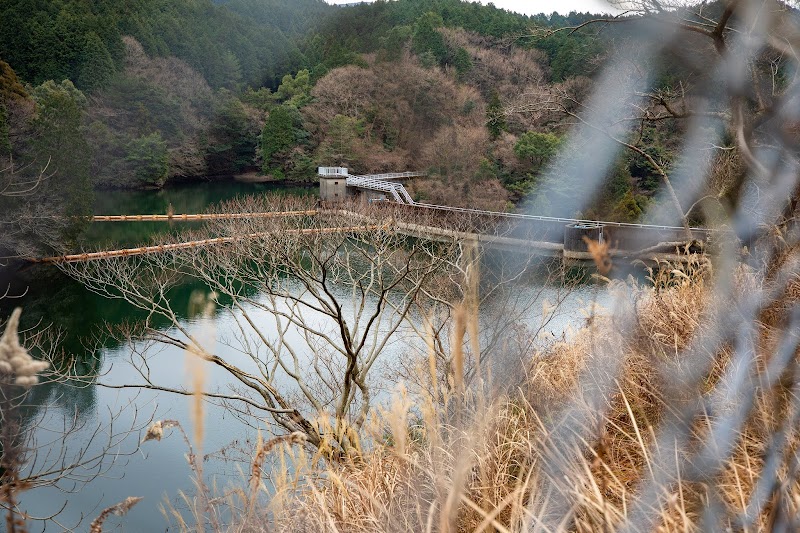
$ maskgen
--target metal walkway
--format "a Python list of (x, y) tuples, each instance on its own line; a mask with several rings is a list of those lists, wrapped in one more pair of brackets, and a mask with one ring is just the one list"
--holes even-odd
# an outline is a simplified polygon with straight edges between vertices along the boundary
[[(405, 188), (401, 183), (387, 181), (390, 179), (397, 179), (401, 176), (395, 176), (391, 178), (380, 178), (377, 176), (351, 176), (346, 179), (347, 186), (352, 187), (387, 193), (391, 195), (395, 202), (406, 205), (415, 205), (414, 201)], [(406, 178), (411, 176), (402, 176)]]
[(320, 167), (318, 170), (319, 176), (328, 178), (340, 176), (346, 178), (346, 185), (349, 187), (386, 193), (397, 203), (405, 205), (415, 205), (416, 203), (401, 183), (391, 181), (407, 178), (427, 176), (427, 172), (413, 172), (387, 173), (367, 175), (353, 175), (349, 173), (349, 169), (344, 167)]
[[(426, 172), (409, 172), (368, 175), (353, 175), (349, 173), (349, 169), (344, 167), (319, 167), (318, 172), (320, 177), (327, 177), (338, 176), (345, 177), (347, 186), (365, 190), (387, 193), (394, 202), (424, 210), (443, 212), (450, 212), (495, 217), (509, 220), (564, 224), (582, 224), (601, 225), (606, 228), (618, 228), (631, 231), (636, 229), (654, 231), (665, 231), (684, 232), (684, 228), (677, 226), (656, 225), (633, 223), (553, 217), (515, 213), (489, 211), (415, 202), (403, 185), (392, 180), (406, 178), (427, 176)], [(712, 231), (705, 228), (691, 228), (691, 233), (705, 240)]]

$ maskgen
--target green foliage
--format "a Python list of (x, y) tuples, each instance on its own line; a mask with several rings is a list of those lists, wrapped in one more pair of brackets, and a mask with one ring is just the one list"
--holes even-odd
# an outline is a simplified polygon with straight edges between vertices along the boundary
[(439, 65), (440, 62), (433, 52), (429, 51), (425, 51), (419, 54), (418, 54), (417, 58), (421, 66), (427, 69), (431, 69)]
[(620, 156), (617, 160), (606, 181), (606, 194), (613, 200), (618, 200), (631, 191), (631, 175), (624, 159)]
[(589, 218), (608, 219), (626, 222), (635, 221), (641, 216), (642, 212), (634, 196), (632, 186), (633, 180), (629, 172), (626, 158), (621, 154), (608, 172), (599, 193), (586, 214)]
[(268, 111), (274, 104), (275, 99), (273, 93), (269, 88), (263, 87), (257, 90), (248, 87), (239, 97), (239, 98), (242, 103), (260, 111)]
[(414, 33), (412, 26), (408, 25), (402, 25), (391, 28), (384, 36), (380, 37), (381, 49), (381, 58), (390, 61), (396, 61), (400, 59), (405, 48)]
[(169, 158), (166, 144), (160, 134), (156, 132), (131, 141), (127, 148), (126, 161), (133, 165), (135, 175), (140, 184), (153, 187), (162, 187), (167, 179), (169, 167)]
[(496, 140), (507, 127), (506, 121), (502, 104), (497, 90), (493, 90), (487, 108), (487, 127), (492, 140)]
[(440, 41), (431, 30), (440, 27), (459, 27), (484, 36), (499, 37), (516, 36), (530, 33), (532, 25), (529, 17), (499, 9), (491, 4), (486, 6), (476, 2), (466, 2), (459, 0), (404, 0), (393, 2), (376, 2), (335, 11), (322, 25), (318, 34), (323, 41), (346, 43), (349, 49), (360, 53), (375, 52), (379, 48), (385, 48), (390, 56), (396, 56), (408, 39), (406, 30), (401, 30), (399, 34), (391, 35), (395, 28), (414, 27), (414, 39), (413, 46), (418, 53), (430, 51), (441, 61), (446, 51), (440, 48)]
[(463, 77), (466, 74), (471, 70), (473, 66), (472, 59), (469, 54), (467, 50), (462, 47), (459, 47), (454, 57), (453, 64), (459, 76)]
[(357, 140), (364, 132), (363, 124), (358, 120), (354, 118), (337, 114), (329, 123), (325, 141), (320, 145), (318, 153), (318, 159), (327, 165), (351, 167), (355, 162), (355, 144)]
[[(0, 6), (0, 56), (20, 65), (26, 80), (70, 79), (81, 89), (94, 92), (91, 110), (81, 103), (79, 113), (65, 112), (61, 118), (47, 115), (53, 106), (42, 104), (37, 114), (36, 149), (19, 148), (43, 166), (66, 143), (63, 122), (71, 122), (74, 161), (60, 155), (52, 159), (48, 170), (56, 170), (56, 178), (68, 174), (76, 183), (94, 176), (99, 186), (161, 186), (169, 176), (229, 175), (253, 166), (258, 155), (261, 121), (278, 102), (297, 109), (309, 103), (313, 77), (296, 41), (334, 9), (319, 0), (134, 0), (126, 2), (67, 0), (9, 0)], [(305, 173), (315, 161), (304, 152), (306, 133), (297, 115), (293, 119), (291, 147), (281, 146), (268, 166), (284, 174)], [(286, 77), (273, 95), (269, 87), (246, 91), (239, 100), (235, 94), (209, 91), (202, 79), (193, 76), (185, 61), (210, 84), (236, 91), (243, 85), (277, 87), (276, 81), (287, 71), (298, 74)], [(0, 94), (25, 95), (25, 90), (8, 64), (0, 62)], [(345, 44), (333, 50), (320, 50), (327, 65), (358, 61), (357, 55)], [(122, 35), (134, 36), (145, 52), (135, 49)], [(156, 60), (157, 56), (174, 56), (184, 61)], [(3, 116), (0, 131), (4, 132), (10, 120)]]
[(562, 143), (562, 138), (552, 133), (527, 132), (521, 135), (514, 147), (514, 152), (519, 159), (532, 165), (532, 171), (537, 172), (551, 160), (557, 153)]
[(54, 148), (54, 152), (63, 152), (60, 147), (70, 145), (71, 137), (81, 137), (80, 129), (83, 110), (87, 102), (85, 96), (67, 79), (58, 84), (52, 81), (48, 81), (35, 88), (32, 92), (32, 96), (37, 105), (37, 114), (33, 125), (38, 134), (38, 143), (49, 148)]
[(86, 42), (81, 55), (76, 82), (80, 88), (87, 91), (91, 91), (105, 87), (111, 79), (115, 69), (115, 65), (111, 55), (106, 46), (96, 32), (89, 32), (86, 37)]
[(274, 96), (276, 100), (282, 103), (299, 109), (308, 104), (311, 100), (310, 92), (312, 87), (310, 73), (307, 69), (302, 69), (294, 77), (288, 74), (283, 77), (280, 85)]
[(125, 2), (72, 0), (5, 0), (0, 7), (0, 55), (18, 71), (22, 78), (35, 84), (50, 79), (71, 79), (87, 91), (101, 86), (123, 62), (124, 50), (121, 35), (130, 35), (142, 43), (149, 54), (163, 56), (172, 55), (183, 59), (200, 72), (213, 87), (235, 88), (241, 81), (252, 85), (273, 84), (280, 74), (295, 69), (305, 61), (295, 40), (307, 34), (333, 8), (318, 0), (230, 0), (223, 2), (208, 0), (133, 0)]
[(302, 49), (305, 61), (312, 73), (312, 80), (316, 81), (332, 69), (351, 64), (366, 67), (365, 62), (351, 41), (324, 32), (315, 34), (304, 42)]
[[(642, 150), (660, 165), (668, 168), (671, 166), (673, 157), (671, 152), (666, 145), (665, 132), (660, 132), (654, 125), (647, 125), (643, 128), (640, 143)], [(660, 183), (660, 177), (656, 170), (643, 155), (634, 152), (630, 155), (629, 164), (630, 173), (638, 182), (642, 190), (650, 192), (656, 190)]]
[(219, 96), (219, 102), (216, 107), (207, 136), (209, 141), (206, 150), (206, 161), (209, 174), (214, 175), (228, 175), (238, 173), (249, 167), (253, 166), (258, 138), (258, 130), (249, 119), (243, 104), (230, 93), (223, 90)]
[(182, 111), (182, 107), (190, 103), (181, 101), (176, 95), (170, 94), (166, 88), (159, 87), (141, 78), (122, 75), (115, 77), (103, 93), (104, 104), (116, 110), (117, 114), (116, 122), (136, 136), (142, 136), (158, 131), (165, 139), (178, 140), (191, 126), (187, 123), (188, 119)]
[(482, 157), (477, 170), (472, 180), (479, 182), (492, 180), (498, 178), (500, 171), (496, 162), (490, 160)]
[(553, 82), (559, 82), (575, 76), (592, 76), (596, 67), (594, 60), (604, 53), (604, 44), (596, 37), (588, 33), (569, 34), (560, 32), (538, 42), (536, 46), (546, 52), (550, 60), (552, 78)]
[(611, 212), (612, 220), (623, 222), (635, 222), (639, 220), (643, 213), (641, 208), (630, 189), (618, 201)]
[(415, 53), (419, 55), (427, 53), (431, 54), (438, 62), (443, 62), (447, 56), (447, 49), (442, 36), (436, 29), (443, 25), (442, 17), (433, 12), (428, 12), (419, 18), (415, 23), (412, 41), (412, 47)]
[(47, 171), (53, 173), (52, 182), (49, 186), (60, 192), (66, 200), (65, 212), (67, 216), (75, 217), (63, 235), (69, 241), (76, 239), (86, 226), (85, 217), (91, 213), (92, 192), (89, 177), (90, 148), (84, 136), (82, 125), (83, 112), (87, 102), (85, 96), (68, 79), (58, 84), (52, 81), (48, 81), (35, 88), (31, 94), (36, 104), (36, 114), (32, 122), (33, 136), (33, 156), (36, 161), (50, 161)]
[(563, 138), (551, 133), (527, 132), (520, 136), (514, 146), (514, 153), (523, 165), (518, 172), (504, 178), (504, 184), (509, 191), (521, 198), (526, 196), (538, 186), (541, 171), (554, 159), (563, 142)]
[(0, 60), (0, 103), (4, 103), (9, 101), (28, 97), (28, 94), (17, 76), (16, 72), (11, 67), (8, 63)]
[(6, 156), (11, 153), (11, 147), (9, 135), (10, 131), (7, 108), (1, 100), (0, 103), (0, 157)]
[[(549, 34), (545, 37), (529, 43), (547, 54), (550, 62), (552, 81), (559, 82), (575, 76), (592, 76), (598, 68), (597, 58), (605, 55), (612, 40), (621, 36), (628, 37), (627, 33), (628, 29), (622, 25), (605, 26), (602, 31), (595, 31), (590, 25), (580, 31), (574, 32), (561, 31)], [(555, 12), (550, 15), (541, 14), (531, 18), (537, 25), (552, 28), (577, 27), (599, 16), (589, 13), (579, 13), (574, 11), (565, 16)]]
[(234, 90), (238, 89), (243, 78), (241, 64), (239, 60), (235, 54), (229, 50), (225, 50), (222, 54), (219, 61), (219, 71), (217, 75), (220, 81), (219, 86), (229, 89)]
[[(639, 205), (633, 194), (633, 180), (628, 170), (627, 161), (623, 153), (608, 170), (592, 202), (580, 213), (566, 211), (567, 207), (574, 207), (575, 194), (584, 188), (583, 177), (588, 173), (597, 171), (590, 166), (594, 163), (578, 158), (557, 158), (552, 161), (547, 181), (539, 182), (537, 177), (529, 174), (528, 179), (514, 184), (509, 188), (522, 192), (531, 187), (532, 209), (538, 214), (597, 219), (618, 219), (633, 220), (637, 217), (635, 205)], [(628, 200), (634, 200), (632, 205)]]
[(301, 142), (303, 134), (301, 117), (296, 108), (286, 105), (281, 105), (272, 110), (263, 128), (261, 136), (261, 154), (263, 161), (263, 169), (265, 173), (270, 173), (279, 178), (286, 177), (281, 161), (288, 159), (289, 151)]
[(505, 182), (506, 189), (517, 196), (523, 198), (536, 189), (539, 183), (538, 177), (531, 174), (529, 174), (522, 178), (512, 181)]
[(285, 178), (293, 182), (316, 182), (317, 178), (317, 161), (311, 157), (303, 150), (296, 149), (292, 151), (285, 167), (284, 174)]
[[(8, 0), (3, 3), (0, 19), (0, 53), (18, 72), (23, 79), (38, 85), (48, 79), (69, 79), (78, 81), (80, 71), (84, 66), (84, 54), (90, 53), (89, 63), (94, 62), (94, 66), (108, 68), (110, 72), (94, 73), (102, 78), (114, 71), (114, 61), (122, 62), (122, 45), (117, 20), (120, 8), (113, 2), (84, 2), (77, 0), (53, 0), (46, 2), (34, 2), (23, 0)], [(110, 54), (112, 65), (105, 63), (106, 53)], [(92, 33), (103, 46), (98, 46), (94, 38), (88, 38)]]

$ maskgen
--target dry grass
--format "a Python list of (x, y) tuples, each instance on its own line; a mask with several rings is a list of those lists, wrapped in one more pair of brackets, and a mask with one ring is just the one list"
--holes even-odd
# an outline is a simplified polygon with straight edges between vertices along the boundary
[[(355, 532), (360, 531), (611, 531), (623, 526), (633, 515), (649, 479), (673, 459), (677, 463), (676, 474), (658, 486), (653, 531), (705, 531), (711, 526), (734, 530), (767, 531), (798, 512), (800, 491), (796, 476), (797, 431), (794, 380), (790, 372), (767, 383), (765, 371), (779, 344), (784, 311), (798, 298), (798, 277), (793, 277), (781, 297), (759, 318), (754, 380), (761, 380), (750, 398), (730, 398), (731, 409), (750, 401), (752, 405), (716, 467), (703, 463), (703, 450), (713, 449), (714, 429), (725, 413), (723, 403), (718, 414), (696, 408), (699, 401), (720, 394), (724, 375), (732, 370), (733, 348), (724, 344), (708, 357), (708, 364), (692, 391), (672, 379), (683, 365), (690, 346), (719, 311), (712, 294), (710, 267), (700, 263), (680, 269), (667, 265), (652, 273), (652, 283), (618, 283), (611, 289), (624, 292), (627, 305), (611, 317), (596, 317), (569, 342), (556, 343), (531, 363), (524, 386), (488, 401), (479, 394), (450, 397), (443, 405), (424, 395), (412, 399), (403, 392), (393, 406), (374, 418), (370, 440), (375, 444), (348, 464), (328, 464), (296, 447), (281, 454), (281, 464), (272, 475), (274, 486), (268, 508), (235, 529), (252, 530)], [(588, 370), (598, 382), (619, 367), (603, 408), (582, 419), (584, 426), (573, 430), (575, 438), (564, 439), (565, 411), (581, 405)], [(666, 445), (658, 437), (693, 405), (688, 438)], [(755, 283), (745, 267), (735, 277), (740, 291), (749, 291)], [(557, 456), (571, 461), (562, 471), (553, 468)], [(783, 453), (769, 456), (783, 442)], [(710, 523), (709, 508), (717, 510)]]
[[(376, 412), (353, 441), (360, 444), (352, 455), (335, 461), (294, 435), (258, 442), (243, 485), (220, 496), (203, 484), (201, 467), (186, 438), (199, 495), (185, 500), (195, 519), (191, 525), (173, 508), (172, 516), (183, 530), (350, 532), (419, 531), (434, 532), (610, 531), (614, 530), (693, 531), (723, 530), (766, 531), (791, 529), (800, 508), (800, 485), (798, 481), (798, 353), (796, 343), (783, 355), (791, 318), (800, 299), (797, 249), (785, 248), (771, 258), (774, 266), (760, 271), (739, 262), (728, 277), (737, 302), (759, 301), (742, 351), (742, 337), (720, 334), (719, 326), (744, 310), (719, 296), (718, 278), (706, 258), (680, 265), (662, 264), (650, 270), (647, 281), (608, 281), (615, 305), (610, 314), (589, 314), (585, 327), (570, 339), (550, 344), (544, 353), (533, 354), (524, 376), (513, 387), (484, 389), (463, 379), (476, 352), (476, 285), (466, 282), (463, 302), (453, 314), (450, 360), (444, 363), (432, 354), (418, 363), (417, 379), (398, 392), (390, 406)], [(315, 421), (322, 433), (332, 432), (330, 419)]]

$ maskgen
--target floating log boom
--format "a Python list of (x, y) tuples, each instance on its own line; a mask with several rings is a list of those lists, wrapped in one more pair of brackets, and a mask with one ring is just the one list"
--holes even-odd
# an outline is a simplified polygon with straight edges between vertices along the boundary
[(224, 220), (241, 219), (261, 219), (291, 217), (302, 216), (314, 216), (318, 214), (318, 210), (307, 210), (303, 211), (270, 212), (256, 213), (222, 213), (200, 214), (150, 214), (122, 215), (96, 215), (91, 219), (95, 222), (121, 222), (186, 221)]
[[(236, 236), (223, 237), (176, 243), (134, 248), (56, 256), (37, 259), (30, 259), (31, 262), (51, 264), (83, 262), (98, 260), (145, 255), (184, 249), (212, 246), (235, 242), (243, 240), (263, 237), (272, 234), (268, 232), (260, 232)], [(379, 230), (386, 227), (378, 225), (364, 225), (359, 226), (282, 230), (281, 235), (298, 235), (321, 234), (350, 233)]]

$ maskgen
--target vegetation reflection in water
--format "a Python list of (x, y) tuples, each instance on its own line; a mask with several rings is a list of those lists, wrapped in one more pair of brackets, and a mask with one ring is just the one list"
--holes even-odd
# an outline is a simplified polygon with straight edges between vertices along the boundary
[[(70, 353), (82, 353), (87, 338), (102, 339), (104, 344), (96, 359), (90, 355), (75, 372), (94, 371), (104, 375), (104, 381), (113, 384), (127, 383), (133, 370), (126, 363), (129, 346), (115, 346), (111, 337), (98, 334), (107, 322), (113, 326), (145, 319), (147, 314), (119, 300), (108, 300), (86, 290), (54, 269), (31, 270), (22, 275), (34, 281), (38, 275), (46, 275), (46, 282), (34, 284), (23, 302), (29, 321), (52, 317), (74, 317), (57, 325), (69, 333), (66, 343)], [(100, 509), (133, 494), (166, 494), (174, 497), (180, 490), (190, 489), (189, 473), (183, 455), (186, 451), (180, 439), (174, 438), (170, 442), (155, 446), (145, 446), (146, 459), (135, 456), (128, 465), (120, 464), (111, 474), (125, 475), (125, 480), (103, 479), (95, 480), (85, 495), (69, 495), (70, 509), (61, 516), (67, 521), (97, 502), (92, 501), (88, 494), (105, 494)], [(134, 400), (139, 409), (158, 406), (158, 418), (189, 419), (187, 401), (147, 391), (137, 393), (90, 387), (77, 391), (61, 385), (52, 385), (48, 394), (43, 388), (41, 393), (60, 397), (63, 412), (76, 411), (89, 425), (110, 421), (105, 409), (109, 406), (123, 406)], [(236, 329), (231, 320), (215, 317), (205, 320), (189, 316), (188, 309), (192, 294), (209, 291), (201, 282), (188, 277), (171, 289), (167, 296), (178, 314), (181, 323), (191, 330), (211, 329), (217, 333), (216, 350), (235, 359), (235, 350), (226, 344), (227, 336)], [(237, 438), (236, 444), (247, 448), (242, 439), (253, 436), (230, 413), (216, 407), (209, 407), (207, 414), (211, 428), (207, 435), (204, 450), (213, 452), (231, 444), (231, 440)], [(167, 349), (157, 355), (152, 363), (170, 386), (185, 385), (184, 353), (176, 349)], [(162, 524), (162, 517), (155, 512), (155, 506), (161, 502), (161, 497), (149, 497), (126, 518), (126, 523), (132, 527), (155, 528)], [(25, 502), (31, 510), (43, 514), (64, 497), (55, 491), (44, 494), (39, 490), (35, 502)], [(163, 212), (163, 205), (183, 205), (195, 212), (202, 211), (200, 202), (193, 204), (179, 196), (158, 198), (148, 212)], [(235, 475), (233, 464), (216, 460), (208, 473)], [(225, 386), (231, 379), (223, 373), (212, 371), (209, 383), (210, 388)], [(123, 223), (118, 226), (134, 226), (131, 230), (137, 232), (141, 239), (130, 244), (137, 244), (148, 237), (145, 226), (138, 223)], [(55, 286), (64, 311), (54, 315), (52, 305)], [(525, 283), (535, 286), (547, 266), (542, 266), (542, 270), (534, 273)], [(151, 326), (164, 329), (170, 325), (154, 316)], [(124, 209), (120, 206), (103, 206), (102, 213), (119, 212)], [(132, 422), (130, 412), (124, 412), (118, 421), (122, 425)], [(117, 226), (113, 224), (95, 224), (94, 232)], [(50, 423), (58, 423), (58, 413), (49, 413)], [(145, 213), (144, 208), (132, 207), (130, 203), (126, 208)], [(262, 312), (259, 321), (269, 321), (270, 317)], [(499, 256), (492, 256), (493, 261), (508, 262)], [(144, 193), (135, 193), (130, 196), (148, 198)], [(66, 312), (75, 308), (85, 310), (81, 313)], [(220, 298), (220, 306), (227, 304), (225, 298)], [(396, 351), (390, 344), (387, 353)], [(155, 487), (153, 476), (158, 476)]]
[[(25, 295), (22, 299), (0, 299), (0, 314), (6, 317), (15, 306), (23, 305), (22, 328), (51, 323), (65, 335), (64, 346), (69, 353), (81, 353), (84, 347), (81, 339), (96, 336), (99, 327), (105, 323), (118, 324), (126, 321), (143, 319), (146, 315), (123, 301), (106, 299), (89, 291), (54, 267), (37, 265), (23, 268), (9, 281), (11, 295)], [(176, 214), (205, 212), (210, 206), (244, 195), (278, 192), (303, 195), (316, 193), (316, 189), (304, 187), (287, 187), (279, 183), (243, 183), (230, 181), (172, 187), (158, 191), (117, 191), (96, 194), (94, 211), (96, 215), (118, 214), (166, 214), (171, 207)], [(163, 222), (93, 223), (83, 240), (86, 249), (107, 249), (113, 247), (132, 247), (156, 242), (168, 235), (177, 235), (185, 231), (202, 227), (203, 223)], [(193, 291), (203, 288), (202, 284), (187, 278), (185, 282), (175, 287), (173, 298), (178, 302), (186, 302)]]
[[(24, 308), (21, 326), (23, 330), (46, 325), (59, 344), (57, 352), (62, 354), (53, 363), (66, 374), (77, 376), (104, 376), (111, 382), (124, 382), (131, 371), (121, 361), (129, 347), (120, 346), (112, 330), (127, 324), (139, 323), (148, 318), (147, 313), (123, 301), (105, 298), (88, 290), (55, 267), (39, 265), (22, 269), (10, 280), (11, 292), (23, 297), (0, 300), (0, 313), (7, 315), (16, 305)], [(108, 431), (112, 422), (118, 427), (132, 426), (159, 403), (166, 404), (158, 414), (186, 418), (182, 403), (176, 405), (173, 398), (159, 398), (156, 394), (116, 391), (73, 383), (44, 383), (31, 390), (29, 406), (21, 415), (25, 426), (37, 429), (40, 439), (64, 450), (69, 461), (79, 454), (99, 453), (106, 441), (87, 442), (98, 427)], [(125, 455), (136, 448), (137, 436), (133, 433), (121, 447), (110, 451), (124, 456), (118, 460), (111, 457), (110, 479), (94, 479), (85, 491), (65, 496), (59, 489), (45, 487), (30, 493), (23, 503), (32, 515), (46, 516), (59, 508), (66, 499), (69, 508), (59, 516), (64, 524), (77, 523), (81, 514), (92, 513), (98, 504), (99, 494), (106, 494), (102, 505), (117, 503), (114, 498), (143, 490), (151, 495), (139, 511), (145, 519), (133, 512), (129, 524), (136, 530), (154, 530), (164, 523), (157, 509), (164, 488), (172, 496), (179, 490), (190, 488), (182, 457), (185, 450), (179, 444), (163, 446), (170, 452), (148, 451), (147, 474), (137, 482), (138, 469), (127, 472)], [(170, 208), (177, 213), (202, 213), (213, 205), (242, 195), (274, 192), (305, 195), (315, 193), (314, 189), (286, 187), (280, 184), (215, 183), (171, 188), (159, 191), (116, 191), (112, 194), (96, 196), (95, 214), (114, 214), (167, 213)], [(201, 223), (95, 223), (85, 237), (87, 247), (134, 246), (200, 227)], [(209, 292), (200, 281), (187, 276), (169, 291), (168, 298), (173, 302), (181, 320), (191, 324), (188, 305), (193, 294)], [(165, 374), (176, 378), (174, 384), (183, 385), (182, 353), (164, 353), (158, 360), (165, 365)], [(225, 436), (211, 441), (217, 449), (230, 444), (236, 435), (246, 436), (229, 416), (219, 435)], [(78, 428), (61, 444), (57, 437), (67, 426)], [(161, 317), (154, 316), (149, 323), (157, 329), (168, 326)], [(163, 485), (148, 488), (147, 480), (155, 476)], [(223, 418), (225, 413), (212, 407), (208, 415)], [(56, 407), (40, 413), (39, 405)], [(126, 476), (126, 482), (115, 483), (114, 478)], [(172, 479), (168, 484), (162, 477), (166, 471)], [(163, 461), (163, 452), (172, 458)]]

